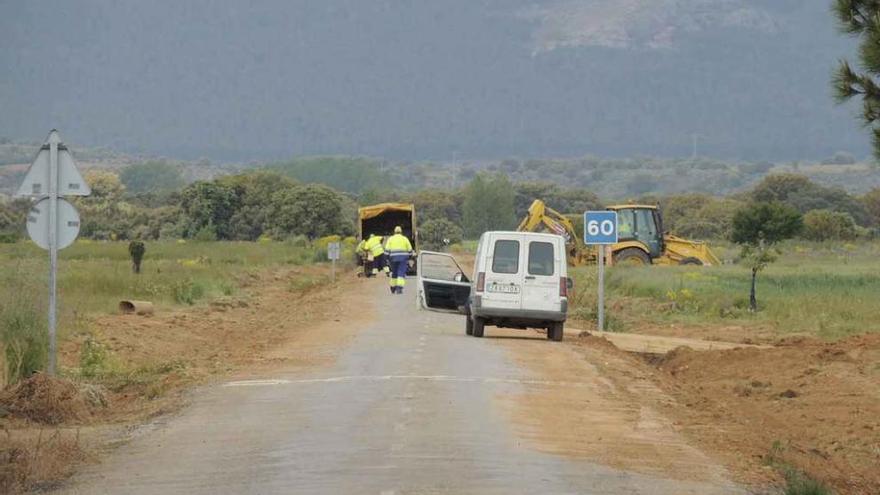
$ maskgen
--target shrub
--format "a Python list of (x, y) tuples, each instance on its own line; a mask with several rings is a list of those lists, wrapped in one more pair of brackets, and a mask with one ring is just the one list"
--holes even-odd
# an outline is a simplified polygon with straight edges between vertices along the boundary
[(832, 493), (824, 484), (805, 475), (795, 470), (788, 470), (785, 472), (786, 486), (784, 490), (784, 495), (831, 495)]
[(447, 245), (461, 242), (463, 235), (462, 229), (448, 220), (444, 219), (433, 219), (423, 223), (419, 229), (419, 238), (423, 247), (434, 250), (443, 248)]
[(212, 242), (218, 239), (216, 230), (213, 224), (209, 223), (198, 230), (193, 237), (194, 240), (202, 242)]
[(807, 239), (816, 241), (839, 240), (854, 240), (857, 236), (857, 232), (855, 222), (849, 214), (827, 210), (812, 210), (805, 214), (803, 220), (804, 225), (803, 236)]
[(106, 371), (108, 367), (108, 352), (106, 347), (92, 337), (88, 337), (83, 343), (81, 347), (80, 362), (80, 372), (83, 377), (94, 377), (99, 375)]
[(204, 295), (204, 289), (202, 285), (195, 283), (192, 280), (189, 279), (176, 282), (171, 286), (172, 296), (176, 303), (183, 304), (192, 305)]

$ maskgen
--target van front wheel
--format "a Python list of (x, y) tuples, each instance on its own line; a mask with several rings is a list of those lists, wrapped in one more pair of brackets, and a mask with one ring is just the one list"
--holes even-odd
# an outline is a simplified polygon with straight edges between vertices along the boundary
[(547, 338), (552, 341), (559, 342), (563, 340), (564, 330), (564, 322), (556, 322), (549, 325), (547, 332)]
[(472, 334), (475, 337), (481, 338), (484, 336), (484, 332), (485, 320), (480, 317), (474, 317), (472, 324), (473, 327)]

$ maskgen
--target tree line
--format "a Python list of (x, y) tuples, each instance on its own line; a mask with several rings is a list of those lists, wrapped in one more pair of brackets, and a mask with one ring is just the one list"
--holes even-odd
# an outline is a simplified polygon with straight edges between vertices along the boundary
[[(554, 183), (535, 181), (512, 181), (505, 172), (478, 172), (457, 188), (430, 188), (413, 192), (392, 188), (394, 183), (370, 180), (371, 173), (385, 174), (353, 159), (331, 175), (335, 187), (292, 178), (302, 173), (321, 178), (320, 169), (334, 168), (339, 159), (296, 162), (185, 184), (178, 169), (161, 162), (133, 165), (118, 172), (92, 168), (85, 175), (93, 190), (92, 196), (74, 200), (82, 218), (81, 236), (92, 239), (181, 239), (254, 241), (262, 237), (281, 239), (300, 236), (311, 240), (328, 235), (355, 235), (357, 206), (382, 202), (414, 202), (423, 241), (429, 246), (476, 237), (485, 230), (514, 228), (534, 199), (541, 199), (556, 210), (574, 215), (606, 206), (595, 192), (581, 187), (562, 187)], [(660, 205), (664, 212), (665, 229), (674, 234), (699, 239), (731, 238), (735, 213), (756, 202), (786, 205), (802, 218), (803, 227), (798, 235), (811, 240), (848, 240), (875, 236), (880, 226), (880, 187), (858, 197), (840, 188), (823, 186), (798, 173), (770, 174), (749, 190), (722, 197), (699, 193), (633, 196), (627, 200)], [(0, 240), (13, 241), (22, 237), (29, 203), (23, 199), (0, 204)], [(354, 181), (345, 175), (348, 169), (359, 171)], [(358, 181), (367, 181), (368, 189), (357, 188)]]

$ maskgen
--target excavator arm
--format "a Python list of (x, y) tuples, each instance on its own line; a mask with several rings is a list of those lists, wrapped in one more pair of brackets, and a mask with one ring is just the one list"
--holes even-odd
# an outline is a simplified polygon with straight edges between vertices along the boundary
[(520, 223), (516, 230), (526, 232), (547, 232), (559, 235), (565, 238), (569, 261), (575, 265), (585, 264), (595, 258), (595, 254), (586, 248), (577, 236), (574, 226), (569, 219), (557, 211), (547, 206), (540, 200), (535, 200), (529, 208), (527, 215)]

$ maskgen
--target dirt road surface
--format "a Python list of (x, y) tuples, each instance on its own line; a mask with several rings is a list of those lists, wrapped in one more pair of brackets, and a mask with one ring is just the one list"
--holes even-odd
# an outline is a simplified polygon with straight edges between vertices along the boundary
[[(660, 391), (646, 385), (644, 390), (619, 390), (600, 374), (602, 363), (588, 363), (562, 344), (549, 343), (537, 333), (488, 330), (489, 339), (465, 337), (462, 317), (417, 311), (411, 282), (408, 295), (391, 296), (382, 278), (360, 286), (374, 291), (369, 300), (374, 317), (359, 326), (330, 364), (319, 359), (313, 367), (263, 369), (194, 392), (192, 404), (178, 414), (143, 428), (133, 440), (115, 450), (104, 462), (86, 468), (58, 492), (69, 494), (357, 493), (362, 494), (568, 493), (613, 494), (725, 494), (745, 492), (730, 482), (723, 468), (683, 440), (657, 411), (631, 401), (628, 394), (647, 393), (663, 401)], [(339, 321), (326, 325), (325, 332), (349, 331), (348, 321), (364, 321), (363, 316), (340, 315)]]

